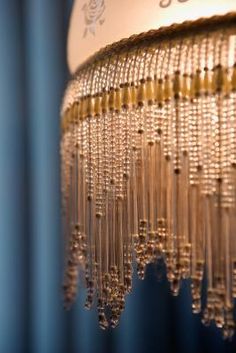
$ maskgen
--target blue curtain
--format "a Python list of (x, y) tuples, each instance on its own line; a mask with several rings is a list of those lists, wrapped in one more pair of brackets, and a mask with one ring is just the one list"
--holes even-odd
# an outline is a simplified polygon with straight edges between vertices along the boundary
[(133, 292), (127, 299), (126, 308), (118, 328), (104, 332), (99, 329), (95, 309), (90, 312), (83, 310), (85, 292), (81, 288), (77, 303), (70, 312), (64, 312), (62, 305), (61, 288), (63, 261), (63, 241), (60, 224), (60, 171), (59, 150), (60, 130), (59, 115), (60, 103), (68, 76), (66, 65), (66, 40), (68, 21), (72, 1), (54, 0), (0, 0), (0, 287), (0, 353), (187, 353), (236, 352), (236, 340), (224, 342), (219, 331), (213, 326), (208, 328), (202, 327), (199, 316), (193, 316), (191, 312), (191, 300), (188, 282), (183, 283), (180, 296), (176, 298), (171, 297), (165, 276), (160, 282), (152, 265), (147, 272), (147, 278), (142, 282), (135, 278)]

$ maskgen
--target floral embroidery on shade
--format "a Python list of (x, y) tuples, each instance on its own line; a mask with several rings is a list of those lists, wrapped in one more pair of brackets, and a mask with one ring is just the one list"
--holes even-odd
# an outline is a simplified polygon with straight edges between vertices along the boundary
[(82, 9), (84, 12), (84, 14), (85, 28), (83, 36), (84, 38), (90, 33), (94, 35), (95, 35), (96, 27), (98, 23), (101, 25), (104, 23), (105, 19), (104, 15), (105, 9), (105, 0), (89, 0), (83, 5)]

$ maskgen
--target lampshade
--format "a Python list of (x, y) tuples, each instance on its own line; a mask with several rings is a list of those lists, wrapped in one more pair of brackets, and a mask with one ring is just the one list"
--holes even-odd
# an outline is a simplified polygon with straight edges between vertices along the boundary
[[(153, 1), (121, 1), (119, 10), (115, 1), (91, 0), (86, 2), (78, 1), (74, 4), (68, 43), (68, 60), (72, 76), (68, 84), (61, 109), (62, 123), (61, 149), (63, 214), (66, 239), (66, 264), (64, 285), (65, 303), (68, 308), (76, 296), (78, 278), (82, 279), (87, 289), (87, 299), (85, 305), (89, 309), (96, 301), (100, 326), (104, 329), (110, 326), (115, 327), (124, 308), (126, 295), (132, 291), (132, 275), (135, 268), (142, 280), (145, 275), (146, 265), (160, 261), (165, 261), (167, 275), (173, 295), (178, 295), (182, 279), (191, 278), (192, 306), (194, 313), (202, 312), (202, 322), (207, 325), (213, 320), (222, 331), (225, 338), (231, 338), (234, 332), (233, 306), (236, 295), (236, 75), (236, 11), (235, 1), (222, 1), (217, 8), (212, 0), (203, 3), (199, 0)], [(204, 307), (201, 300), (203, 275), (207, 277), (207, 299)], [(195, 17), (207, 13), (207, 18)], [(121, 39), (132, 34), (128, 39)]]

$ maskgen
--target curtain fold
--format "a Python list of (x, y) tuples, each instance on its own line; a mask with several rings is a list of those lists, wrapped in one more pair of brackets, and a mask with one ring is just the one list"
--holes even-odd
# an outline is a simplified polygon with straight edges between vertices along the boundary
[(158, 279), (153, 265), (147, 270), (147, 278), (143, 281), (138, 280), (135, 275), (133, 291), (127, 298), (126, 306), (118, 328), (104, 332), (98, 326), (96, 309), (87, 312), (84, 308), (85, 291), (80, 287), (77, 302), (70, 312), (65, 312), (63, 308), (61, 286), (63, 275), (63, 238), (61, 230), (60, 197), (60, 158), (59, 153), (60, 131), (59, 113), (61, 100), (68, 77), (66, 62), (66, 41), (68, 22), (72, 1), (66, 0), (0, 0), (0, 195), (0, 353), (214, 353), (236, 353), (236, 338), (231, 342), (224, 342), (218, 330), (213, 326), (206, 328), (201, 325), (200, 316), (193, 316), (191, 312), (191, 296), (188, 282), (183, 283), (180, 296), (174, 299), (170, 294), (165, 274), (161, 283)]
[(24, 47), (22, 46), (23, 32), (22, 9), (19, 2), (9, 1), (2, 1), (0, 11), (0, 126), (0, 281), (1, 285), (0, 294), (0, 352), (23, 352), (27, 345), (28, 310), (27, 306), (28, 292), (28, 285), (27, 280), (28, 274), (27, 265), (28, 249), (26, 245), (28, 241), (27, 210), (27, 180), (26, 157), (26, 136), (27, 126), (25, 110), (24, 60)]
[(30, 202), (31, 272), (30, 276), (31, 284), (31, 323), (32, 335), (31, 348), (33, 352), (38, 353), (42, 352), (49, 353), (54, 351), (60, 353), (65, 351), (65, 340), (64, 335), (65, 327), (61, 296), (62, 266), (62, 239), (60, 229), (60, 202), (59, 191), (60, 187), (59, 150), (60, 130), (59, 117), (60, 101), (62, 96), (65, 79), (65, 25), (64, 21), (65, 5), (55, 0), (29, 0), (25, 2), (25, 28), (26, 56), (27, 70), (27, 93), (29, 125), (30, 167), (29, 171), (30, 179)]

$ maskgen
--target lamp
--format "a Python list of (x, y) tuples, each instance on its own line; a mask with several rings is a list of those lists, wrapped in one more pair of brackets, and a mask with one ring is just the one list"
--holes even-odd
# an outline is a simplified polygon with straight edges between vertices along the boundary
[[(236, 296), (236, 99), (236, 12), (231, 12), (225, 15), (196, 19), (141, 33), (106, 46), (81, 63), (68, 84), (62, 106), (62, 133), (61, 146), (63, 211), (65, 232), (67, 240), (67, 255), (64, 288), (66, 306), (70, 306), (75, 297), (79, 272), (84, 273), (87, 294), (86, 307), (90, 308), (96, 298), (100, 326), (104, 329), (110, 326), (115, 327), (124, 308), (125, 296), (132, 290), (132, 273), (136, 266), (139, 278), (144, 279), (146, 265), (161, 259), (165, 261), (168, 278), (173, 295), (178, 295), (182, 279), (191, 278), (192, 306), (194, 314), (202, 311), (202, 321), (208, 325), (212, 320), (222, 329), (225, 338), (232, 337), (235, 327), (233, 316), (233, 301)], [(96, 40), (95, 32), (101, 30), (105, 19), (105, 1), (89, 1), (84, 5), (86, 30), (81, 32), (84, 40)], [(207, 301), (204, 308), (201, 303), (202, 281), (205, 272), (207, 279)], [(178, 1), (180, 6), (189, 6), (190, 2)], [(85, 49), (88, 55), (88, 44), (83, 44)]]

